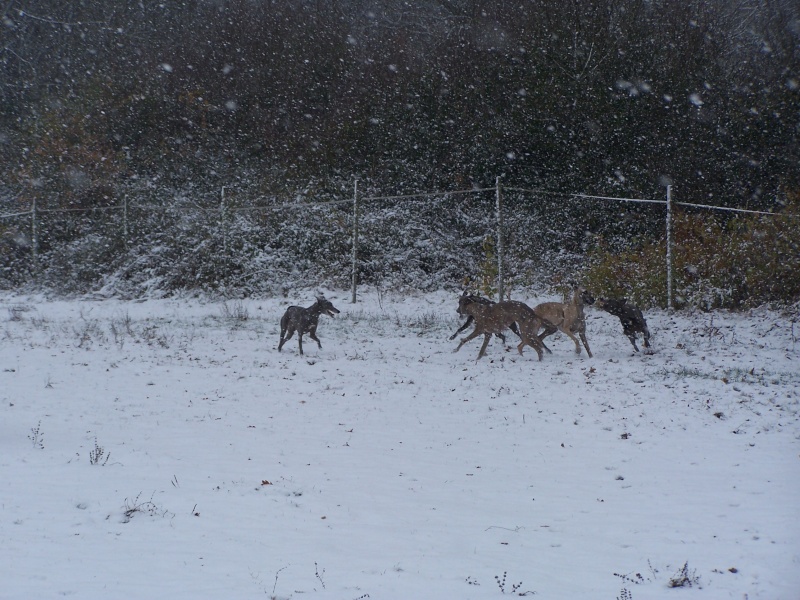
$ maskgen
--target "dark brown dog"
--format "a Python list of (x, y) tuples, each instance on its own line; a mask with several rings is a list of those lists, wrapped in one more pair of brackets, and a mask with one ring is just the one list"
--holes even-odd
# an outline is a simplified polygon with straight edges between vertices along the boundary
[[(494, 304), (495, 302), (484, 297), (473, 294), (467, 294), (466, 291), (460, 296), (466, 300), (462, 301), (460, 298), (459, 305), (461, 308), (462, 302), (473, 302), (486, 305)], [(468, 315), (466, 320), (449, 339), (452, 340), (456, 338), (458, 334), (462, 332), (470, 326), (474, 322), (474, 318), (472, 315)], [(511, 323), (509, 329), (519, 337), (519, 331), (515, 323)], [(505, 336), (501, 332), (496, 334), (504, 344), (505, 342)], [(464, 314), (460, 309), (459, 310), (459, 314)]]
[(636, 342), (637, 338), (637, 333), (641, 333), (643, 336), (645, 348), (650, 348), (650, 333), (642, 311), (634, 305), (627, 302), (626, 298), (618, 299), (613, 299), (599, 298), (594, 305), (619, 318), (622, 324), (624, 333), (630, 340), (636, 352), (639, 352)]

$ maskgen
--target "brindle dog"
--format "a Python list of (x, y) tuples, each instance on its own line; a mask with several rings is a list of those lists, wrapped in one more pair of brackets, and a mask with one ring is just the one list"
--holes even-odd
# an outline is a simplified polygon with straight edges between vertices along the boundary
[(325, 314), (332, 317), (341, 312), (328, 300), (320, 295), (311, 307), (291, 306), (287, 309), (280, 322), (281, 330), (278, 351), (282, 349), (285, 342), (289, 340), (296, 331), (298, 332), (299, 353), (303, 356), (303, 349), (302, 340), (303, 334), (308, 333), (311, 339), (316, 341), (321, 350), (321, 343), (316, 334), (320, 314)]
[(501, 333), (513, 323), (517, 324), (521, 339), (517, 348), (520, 355), (523, 355), (523, 346), (528, 345), (535, 349), (541, 362), (544, 348), (543, 344), (537, 335), (538, 330), (543, 327), (543, 322), (530, 307), (521, 302), (515, 301), (504, 301), (488, 304), (471, 301), (468, 296), (464, 295), (459, 298), (459, 314), (472, 316), (476, 327), (471, 334), (461, 340), (454, 352), (458, 351), (464, 344), (480, 335), (484, 335), (484, 340), (478, 355), (478, 359), (484, 356), (492, 334)]
[[(467, 294), (466, 290), (462, 295), (467, 301), (487, 305), (495, 304), (495, 302), (487, 298), (473, 294)], [(471, 315), (467, 315), (467, 319), (456, 331), (449, 339), (452, 341), (462, 332), (468, 328), (474, 321), (474, 317)], [(516, 323), (511, 323), (509, 327), (518, 337), (520, 336)], [(500, 338), (503, 343), (506, 342), (504, 333), (497, 333), (496, 336)]]

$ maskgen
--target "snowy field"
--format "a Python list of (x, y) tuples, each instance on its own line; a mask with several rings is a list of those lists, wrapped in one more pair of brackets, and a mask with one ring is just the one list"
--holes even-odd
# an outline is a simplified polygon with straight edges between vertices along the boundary
[[(72, 597), (84, 599), (185, 598), (372, 599), (488, 599), (514, 595), (545, 599), (640, 600), (662, 598), (797, 600), (800, 596), (800, 327), (777, 312), (647, 314), (656, 353), (635, 355), (616, 318), (589, 307), (587, 336), (595, 358), (575, 355), (573, 342), (561, 335), (548, 339), (553, 352), (540, 363), (531, 349), (519, 358), (511, 332), (508, 347), (493, 339), (485, 358), (476, 362), (480, 338), (455, 353), (449, 337), (459, 324), (454, 293), (398, 297), (365, 293), (355, 306), (347, 293), (327, 293), (342, 314), (320, 319), (321, 350), (306, 337), (301, 358), (294, 338), (278, 354), (279, 320), (288, 303), (311, 305), (313, 293), (285, 299), (204, 302), (196, 300), (110, 301), (53, 301), (0, 295), (0, 599)], [(531, 304), (552, 298), (516, 297)]]

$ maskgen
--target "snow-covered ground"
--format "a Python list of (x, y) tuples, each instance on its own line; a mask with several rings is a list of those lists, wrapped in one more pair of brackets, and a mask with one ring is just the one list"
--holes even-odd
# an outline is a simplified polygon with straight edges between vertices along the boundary
[[(0, 598), (130, 599), (135, 598), (482, 599), (514, 594), (548, 599), (593, 600), (676, 598), (797, 600), (800, 593), (800, 331), (777, 312), (647, 314), (656, 353), (635, 355), (616, 318), (588, 308), (588, 338), (595, 357), (575, 356), (573, 342), (561, 335), (548, 340), (553, 352), (540, 363), (530, 348), (523, 357), (494, 339), (485, 358), (476, 362), (480, 338), (453, 354), (457, 296), (448, 293), (397, 297), (366, 292), (355, 306), (347, 293), (327, 293), (342, 315), (320, 318), (321, 350), (306, 337), (301, 358), (294, 338), (278, 353), (279, 318), (289, 303), (311, 305), (313, 294), (283, 299), (206, 302), (194, 300), (113, 301), (53, 301), (0, 295)], [(516, 298), (532, 304), (548, 298)]]

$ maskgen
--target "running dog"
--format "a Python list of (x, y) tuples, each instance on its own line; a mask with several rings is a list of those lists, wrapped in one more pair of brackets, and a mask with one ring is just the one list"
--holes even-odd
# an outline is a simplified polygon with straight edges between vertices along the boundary
[(619, 318), (623, 327), (624, 334), (629, 338), (636, 352), (640, 352), (636, 343), (637, 339), (637, 333), (642, 333), (644, 341), (644, 348), (650, 349), (650, 333), (642, 311), (634, 305), (627, 302), (626, 298), (618, 299), (611, 299), (601, 298), (596, 301), (595, 305), (606, 312)]
[(311, 339), (316, 341), (321, 350), (321, 343), (316, 334), (319, 318), (322, 313), (332, 317), (341, 312), (328, 300), (320, 295), (311, 307), (291, 306), (287, 309), (280, 322), (281, 330), (278, 351), (282, 349), (285, 342), (289, 340), (296, 331), (298, 332), (299, 353), (303, 356), (303, 349), (302, 340), (303, 334), (308, 333)]

